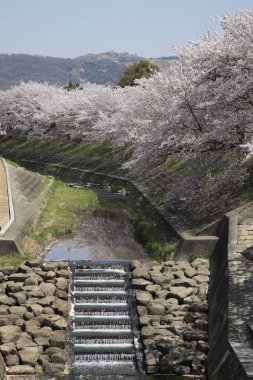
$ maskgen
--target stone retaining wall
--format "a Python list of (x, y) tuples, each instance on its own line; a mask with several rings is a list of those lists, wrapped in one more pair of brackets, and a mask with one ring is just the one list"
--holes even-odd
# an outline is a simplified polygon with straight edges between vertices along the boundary
[(140, 320), (141, 336), (145, 354), (147, 374), (203, 375), (205, 371), (205, 364), (208, 352), (207, 323), (207, 295), (209, 278), (208, 261), (204, 259), (197, 259), (191, 263), (184, 261), (180, 262), (168, 261), (161, 263), (140, 264), (137, 260), (132, 262), (133, 276), (132, 285), (136, 292), (137, 308)]
[(7, 371), (11, 375), (34, 374), (38, 376), (43, 374), (54, 375), (59, 375), (66, 371), (66, 365), (67, 359), (65, 345), (68, 312), (69, 308), (68, 303), (68, 284), (69, 272), (67, 263), (42, 263), (37, 260), (29, 261), (17, 268), (10, 267), (0, 268), (0, 351), (3, 356)]

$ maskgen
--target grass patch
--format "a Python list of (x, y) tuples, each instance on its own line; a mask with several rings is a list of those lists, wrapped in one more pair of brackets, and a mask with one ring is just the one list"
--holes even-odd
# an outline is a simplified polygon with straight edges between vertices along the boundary
[(29, 258), (27, 254), (23, 254), (23, 255), (17, 252), (9, 252), (8, 254), (0, 256), (0, 267), (5, 267), (10, 266), (17, 267), (20, 265)]
[(154, 189), (149, 189), (147, 192), (148, 199), (149, 197), (155, 204), (159, 206), (163, 204), (164, 202), (164, 201), (157, 193)]
[(146, 220), (142, 219), (137, 219), (134, 223), (135, 234), (136, 238), (147, 250), (153, 258), (159, 261), (166, 260), (171, 254), (177, 245), (177, 241), (171, 241), (167, 243), (161, 243), (157, 238), (150, 224)]
[(71, 236), (76, 223), (79, 220), (83, 217), (84, 213), (93, 209), (97, 202), (96, 194), (91, 190), (86, 190), (68, 187), (67, 185), (60, 181), (55, 181), (52, 185), (46, 206), (41, 215), (38, 221), (36, 230), (31, 232), (31, 237), (38, 242), (48, 242), (57, 238), (65, 238)]
[(192, 253), (190, 256), (189, 261), (192, 262), (197, 259), (204, 259), (206, 258), (203, 254), (199, 253)]
[(182, 168), (182, 167), (186, 162), (186, 160), (180, 159), (182, 160), (171, 158), (169, 159), (168, 159), (164, 162), (163, 166), (168, 169), (175, 170)]

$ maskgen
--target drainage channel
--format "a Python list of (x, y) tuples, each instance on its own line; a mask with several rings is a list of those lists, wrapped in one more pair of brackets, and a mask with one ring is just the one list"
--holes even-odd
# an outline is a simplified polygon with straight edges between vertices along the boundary
[(130, 286), (131, 275), (128, 261), (78, 261), (70, 263), (71, 277), (70, 293), (72, 309), (70, 314), (70, 337), (69, 341), (70, 363), (70, 377), (77, 378), (100, 378), (113, 376), (113, 379), (129, 379), (140, 378), (144, 373), (142, 351), (139, 342), (138, 318), (136, 313), (135, 298)]

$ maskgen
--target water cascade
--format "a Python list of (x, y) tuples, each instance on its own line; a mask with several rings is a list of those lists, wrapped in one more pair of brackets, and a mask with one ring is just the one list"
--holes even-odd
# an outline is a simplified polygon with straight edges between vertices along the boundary
[(70, 343), (69, 351), (73, 353), (70, 356), (70, 366), (72, 376), (86, 378), (99, 378), (113, 375), (123, 379), (138, 378), (143, 371), (143, 360), (139, 342), (138, 320), (135, 309), (135, 300), (133, 292), (130, 288), (130, 277), (129, 262), (125, 261), (102, 262), (78, 261), (70, 264), (72, 274), (71, 289), (71, 298), (72, 308), (70, 318)]

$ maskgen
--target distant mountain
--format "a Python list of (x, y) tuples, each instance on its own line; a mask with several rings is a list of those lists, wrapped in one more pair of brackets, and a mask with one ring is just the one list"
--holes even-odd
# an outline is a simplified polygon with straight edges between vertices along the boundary
[[(26, 82), (30, 80), (43, 83), (44, 82), (63, 86), (70, 80), (74, 82), (78, 82), (82, 80), (88, 81), (92, 83), (111, 85), (115, 84), (127, 65), (145, 58), (127, 53), (117, 53), (112, 51), (99, 54), (88, 54), (73, 59), (67, 58), (61, 58), (37, 56), (22, 54), (0, 54), (0, 89), (7, 89), (18, 84), (22, 81)], [(149, 59), (164, 68), (167, 61), (176, 57), (162, 57)]]

